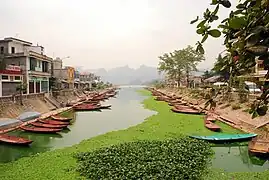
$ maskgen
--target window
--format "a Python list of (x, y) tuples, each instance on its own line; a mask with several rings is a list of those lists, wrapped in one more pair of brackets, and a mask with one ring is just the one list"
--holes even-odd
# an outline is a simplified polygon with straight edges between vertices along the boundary
[(11, 47), (11, 53), (14, 54), (15, 52), (15, 47)]
[(259, 63), (258, 66), (258, 70), (264, 70), (264, 64), (263, 63)]
[(4, 54), (4, 47), (2, 45), (0, 49), (0, 54)]
[(49, 66), (48, 68), (49, 64), (49, 63), (45, 61), (42, 61), (42, 72), (47, 72), (48, 74), (49, 70)]
[(8, 80), (9, 78), (10, 77), (6, 75), (2, 75), (2, 80)]
[(15, 80), (20, 81), (21, 79), (21, 77), (19, 76), (15, 76)]
[(30, 57), (30, 69), (31, 71), (35, 71), (35, 67), (37, 66), (37, 60), (34, 58)]

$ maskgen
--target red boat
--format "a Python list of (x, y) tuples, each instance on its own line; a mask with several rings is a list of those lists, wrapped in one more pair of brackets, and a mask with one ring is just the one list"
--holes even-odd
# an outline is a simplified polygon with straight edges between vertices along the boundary
[(0, 135), (0, 142), (2, 142), (15, 145), (28, 145), (32, 143), (34, 141), (20, 137), (7, 135)]
[(199, 111), (195, 110), (192, 109), (187, 107), (188, 108), (181, 108), (179, 109), (174, 107), (174, 108), (171, 109), (172, 111), (177, 113), (192, 114), (201, 114)]
[(70, 125), (70, 123), (69, 122), (65, 122), (50, 120), (37, 120), (40, 122), (46, 124), (59, 125)]
[(222, 129), (217, 125), (208, 120), (205, 120), (205, 127), (212, 131), (219, 131)]
[(53, 128), (65, 128), (69, 125), (60, 125), (46, 124), (38, 122), (32, 122), (31, 125), (38, 127)]
[(211, 115), (206, 115), (205, 118), (206, 121), (215, 122), (216, 120), (216, 118)]
[(95, 110), (100, 111), (100, 106), (96, 106), (89, 104), (81, 104), (83, 105), (79, 105), (72, 108), (75, 110), (82, 111), (97, 111)]
[(61, 131), (62, 129), (60, 128), (56, 128), (58, 129), (54, 128), (47, 128), (37, 127), (33, 127), (21, 126), (20, 128), (23, 130), (31, 132), (40, 133), (56, 133)]
[(82, 102), (85, 104), (98, 105), (100, 104), (100, 101), (93, 101), (89, 100), (89, 101)]
[(58, 121), (69, 121), (73, 119), (71, 118), (62, 117), (57, 115), (56, 115), (52, 115), (51, 118)]

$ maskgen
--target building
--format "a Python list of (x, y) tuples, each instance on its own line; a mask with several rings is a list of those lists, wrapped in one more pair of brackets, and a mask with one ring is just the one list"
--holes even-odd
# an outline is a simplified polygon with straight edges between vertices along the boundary
[(10, 65), (9, 65), (5, 67), (5, 69), (0, 70), (0, 97), (4, 96), (8, 96), (17, 94), (17, 88), (20, 87), (20, 86), (23, 81), (23, 77), (22, 72), (20, 66)]
[[(18, 66), (20, 68), (22, 77), (22, 83), (26, 85), (26, 94), (32, 93), (49, 92), (49, 79), (51, 76), (51, 68), (52, 58), (48, 57), (49, 56), (44, 55), (44, 47), (40, 46), (33, 46), (32, 43), (22, 40), (10, 37), (0, 40), (0, 54), (2, 65), (0, 69), (5, 71), (7, 67), (14, 67)], [(14, 88), (14, 86), (11, 87)]]
[(189, 77), (190, 81), (189, 79), (190, 83), (190, 87), (194, 88), (199, 87), (202, 83), (202, 77), (200, 76), (191, 76)]
[(264, 64), (264, 60), (262, 60), (256, 59), (255, 71), (254, 76), (256, 78), (260, 81), (269, 81), (269, 79), (265, 79), (265, 75), (267, 74), (268, 70), (265, 70)]
[(74, 79), (74, 88), (76, 89), (80, 89), (80, 71), (79, 70), (75, 70)]
[(58, 58), (56, 58), (53, 62), (52, 69), (53, 67), (52, 74), (52, 78), (53, 76), (56, 80), (56, 87), (59, 89), (74, 89), (75, 77), (75, 70), (74, 68), (69, 66), (63, 67), (62, 59)]
[(94, 83), (94, 80), (96, 80), (96, 76), (92, 73), (88, 72), (82, 72), (84, 73), (80, 73), (79, 77), (80, 83), (80, 89), (83, 89), (92, 88), (92, 84)]

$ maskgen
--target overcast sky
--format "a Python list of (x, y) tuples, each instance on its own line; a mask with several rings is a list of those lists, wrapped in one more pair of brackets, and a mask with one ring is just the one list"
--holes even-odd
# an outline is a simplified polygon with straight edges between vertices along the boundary
[[(194, 45), (200, 39), (195, 32), (196, 30), (194, 25), (190, 25), (190, 21), (195, 19), (196, 15), (201, 15), (210, 4), (211, 0), (1, 0), (0, 11), (1, 23), (0, 34), (0, 38), (8, 37), (12, 36), (44, 46), (47, 55), (54, 57), (62, 57), (70, 56), (70, 58), (64, 60), (65, 65), (82, 66), (87, 69), (100, 68), (102, 67), (107, 69), (119, 66), (127, 65), (136, 68), (143, 64), (151, 66), (157, 66), (158, 62), (158, 56), (166, 52), (170, 52), (176, 49), (184, 48), (188, 45)], [(221, 39), (211, 39), (205, 44), (206, 52), (206, 61), (200, 64), (200, 68), (206, 68), (211, 67), (218, 53), (224, 49)], [(223, 10), (219, 13), (223, 16), (227, 15), (227, 11)]]

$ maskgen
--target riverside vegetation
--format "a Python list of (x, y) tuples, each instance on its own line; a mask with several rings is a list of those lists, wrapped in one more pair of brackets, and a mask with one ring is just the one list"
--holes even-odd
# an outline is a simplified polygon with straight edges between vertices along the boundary
[[(110, 132), (87, 140), (85, 140), (78, 144), (71, 147), (43, 153), (30, 157), (21, 158), (17, 161), (4, 164), (0, 164), (0, 179), (5, 180), (10, 179), (14, 180), (19, 179), (68, 179), (85, 179), (75, 170), (80, 169), (80, 165), (74, 157), (79, 153), (88, 152), (97, 153), (95, 154), (102, 152), (103, 148), (122, 143), (126, 143), (136, 141), (145, 141), (150, 144), (155, 142), (160, 143), (170, 141), (169, 139), (178, 138), (183, 138), (187, 135), (197, 133), (205, 135), (211, 135), (215, 133), (208, 130), (203, 126), (203, 120), (201, 116), (170, 113), (170, 107), (165, 102), (156, 102), (152, 96), (150, 96), (150, 92), (144, 90), (139, 93), (150, 97), (143, 101), (145, 107), (158, 112), (159, 113), (148, 118), (142, 123), (136, 126), (123, 130)], [(209, 168), (209, 171), (204, 179), (214, 180), (239, 179), (245, 180), (252, 179), (268, 179), (269, 171), (261, 172), (250, 172), (228, 173), (218, 169)], [(240, 131), (231, 128), (224, 124), (220, 123), (224, 133), (240, 133)], [(122, 147), (120, 144), (115, 147)], [(203, 172), (200, 168), (198, 172)], [(140, 149), (141, 146), (136, 146)], [(107, 150), (112, 150), (108, 148)], [(97, 152), (92, 151), (97, 150)]]

